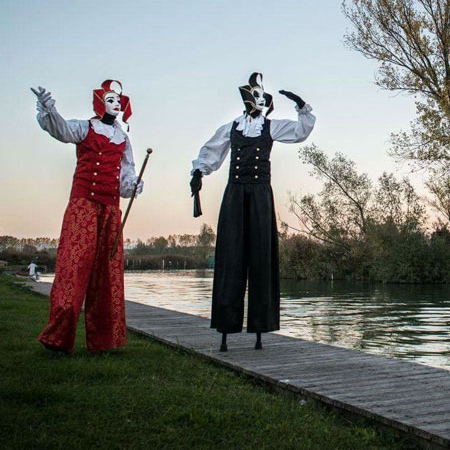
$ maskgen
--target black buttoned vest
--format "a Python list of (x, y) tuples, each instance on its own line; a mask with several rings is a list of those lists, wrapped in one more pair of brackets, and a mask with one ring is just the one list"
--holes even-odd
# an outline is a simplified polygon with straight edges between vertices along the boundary
[(230, 165), (229, 182), (238, 183), (270, 183), (271, 174), (270, 165), (270, 154), (273, 143), (270, 133), (270, 120), (265, 119), (261, 135), (257, 137), (245, 137), (242, 132), (237, 130), (238, 122), (233, 122), (230, 138), (231, 144), (231, 156)]

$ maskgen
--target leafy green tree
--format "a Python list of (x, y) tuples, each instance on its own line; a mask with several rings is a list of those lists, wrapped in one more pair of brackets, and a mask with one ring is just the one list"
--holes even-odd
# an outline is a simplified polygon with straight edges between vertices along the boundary
[(372, 184), (367, 175), (357, 173), (355, 163), (338, 152), (331, 160), (315, 144), (301, 148), (298, 155), (303, 162), (312, 166), (311, 175), (324, 182), (322, 191), (316, 196), (312, 195), (307, 195), (299, 199), (296, 195), (290, 194), (290, 212), (296, 216), (301, 225), (301, 231), (325, 243), (337, 245), (348, 251), (349, 247), (348, 239), (358, 239), (366, 235), (369, 215), (369, 204), (372, 194)]
[(344, 14), (354, 27), (344, 38), (348, 47), (359, 52), (364, 56), (380, 63), (375, 83), (380, 87), (390, 91), (403, 92), (416, 98), (416, 118), (411, 124), (411, 130), (392, 134), (393, 147), (390, 153), (399, 160), (412, 162), (420, 167), (431, 167), (444, 172), (449, 171), (450, 151), (450, 0), (344, 0), (342, 4)]
[(407, 178), (398, 181), (392, 174), (384, 173), (374, 184), (365, 173), (359, 173), (354, 162), (339, 153), (330, 158), (316, 146), (303, 147), (299, 152), (300, 160), (312, 166), (311, 174), (322, 182), (322, 189), (315, 195), (308, 194), (300, 197), (290, 194), (290, 210), (299, 221), (299, 228), (287, 226), (298, 231), (321, 245), (314, 245), (300, 239), (294, 240), (286, 237), (286, 233), (282, 233), (282, 251), (286, 252), (287, 261), (282, 261), (282, 269), (286, 274), (290, 265), (296, 277), (305, 277), (312, 273), (319, 277), (332, 277), (372, 278), (385, 281), (416, 281), (426, 274), (425, 269), (432, 259), (425, 227), (427, 217), (424, 203)]
[(373, 198), (372, 215), (372, 222), (380, 224), (391, 224), (399, 228), (410, 229), (418, 229), (425, 225), (426, 217), (426, 209), (422, 200), (418, 195), (408, 179), (405, 178), (399, 181), (392, 175), (385, 172), (379, 177)]
[(447, 176), (436, 176), (431, 178), (427, 181), (426, 185), (433, 197), (429, 203), (440, 216), (438, 220), (444, 220), (443, 224), (450, 225), (450, 176), (446, 175)]
[(155, 249), (160, 250), (166, 249), (169, 246), (169, 242), (165, 237), (161, 236), (160, 237), (154, 238), (152, 244)]
[(19, 241), (18, 239), (12, 236), (2, 235), (4, 236), (0, 236), (0, 251), (3, 251), (7, 249), (13, 249), (17, 250), (18, 249)]
[(213, 230), (210, 226), (206, 224), (202, 224), (200, 232), (198, 236), (197, 237), (197, 246), (202, 247), (211, 247), (213, 244), (215, 240), (215, 234)]
[(177, 247), (178, 237), (177, 235), (169, 235), (167, 239), (168, 243), (168, 246), (171, 248), (175, 248)]
[(179, 235), (178, 240), (179, 238), (179, 243), (181, 247), (193, 247), (196, 243), (196, 239), (197, 239), (196, 235), (188, 234), (182, 234), (184, 235)]

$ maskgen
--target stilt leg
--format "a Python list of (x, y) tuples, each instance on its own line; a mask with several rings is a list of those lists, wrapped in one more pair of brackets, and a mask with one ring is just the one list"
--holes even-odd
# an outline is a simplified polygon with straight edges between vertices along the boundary
[(220, 352), (226, 352), (227, 350), (227, 344), (226, 339), (227, 341), (227, 335), (226, 333), (222, 333), (222, 341), (220, 349)]
[(65, 356), (70, 354), (58, 349), (57, 347), (52, 347), (54, 346), (44, 344), (44, 346), (47, 350), (48, 357), (52, 359), (54, 359), (59, 358)]
[(257, 338), (255, 346), (255, 350), (259, 350), (262, 349), (261, 333), (259, 331), (257, 334)]

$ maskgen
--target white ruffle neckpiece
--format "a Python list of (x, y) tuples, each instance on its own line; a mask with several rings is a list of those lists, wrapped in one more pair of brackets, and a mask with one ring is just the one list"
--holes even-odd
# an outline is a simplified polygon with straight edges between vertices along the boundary
[(235, 121), (239, 124), (235, 130), (242, 131), (243, 135), (247, 137), (256, 137), (260, 136), (262, 131), (265, 119), (266, 118), (262, 115), (257, 116), (259, 117), (253, 118), (245, 113), (239, 117)]
[(114, 122), (113, 126), (107, 125), (97, 119), (91, 119), (92, 126), (95, 133), (105, 136), (109, 138), (111, 143), (120, 144), (125, 141), (126, 135), (117, 120)]

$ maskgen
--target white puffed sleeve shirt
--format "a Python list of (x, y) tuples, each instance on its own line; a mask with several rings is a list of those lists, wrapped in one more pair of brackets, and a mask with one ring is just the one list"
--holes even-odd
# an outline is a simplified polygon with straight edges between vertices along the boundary
[[(37, 119), (42, 129), (46, 131), (53, 137), (61, 142), (77, 144), (85, 139), (89, 130), (89, 121), (91, 123), (95, 133), (106, 136), (112, 143), (119, 144), (126, 141), (123, 157), (121, 162), (120, 185), (120, 195), (124, 198), (129, 198), (132, 196), (134, 187), (138, 177), (136, 175), (135, 166), (131, 144), (129, 139), (116, 119), (113, 125), (107, 125), (97, 119), (85, 120), (65, 120), (58, 112), (54, 105), (48, 108), (37, 102), (38, 112)], [(137, 190), (138, 195), (142, 192), (143, 186), (142, 179)]]
[[(261, 135), (262, 130), (265, 118), (261, 115), (255, 119), (245, 113), (233, 121), (219, 128), (211, 139), (206, 142), (200, 150), (199, 154), (197, 159), (193, 160), (193, 168), (191, 174), (198, 168), (205, 176), (219, 169), (226, 158), (230, 149), (230, 135), (234, 121), (238, 123), (237, 130), (242, 131), (243, 135), (247, 137), (257, 137)], [(312, 131), (316, 120), (315, 116), (311, 113), (312, 109), (310, 105), (307, 104), (300, 109), (297, 105), (298, 121), (288, 120), (280, 120), (274, 119), (270, 121), (270, 134), (273, 140), (282, 143), (299, 143), (305, 141)]]

